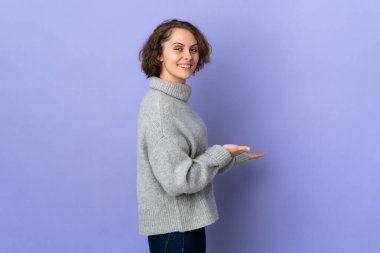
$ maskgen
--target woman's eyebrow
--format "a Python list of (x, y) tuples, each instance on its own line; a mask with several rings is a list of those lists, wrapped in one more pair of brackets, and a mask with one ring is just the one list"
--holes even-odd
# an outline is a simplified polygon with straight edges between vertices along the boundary
[[(179, 45), (185, 46), (185, 45), (179, 42), (175, 42), (171, 45), (177, 44), (181, 44)], [(193, 46), (199, 45), (196, 43), (192, 45), (191, 44), (191, 48)]]

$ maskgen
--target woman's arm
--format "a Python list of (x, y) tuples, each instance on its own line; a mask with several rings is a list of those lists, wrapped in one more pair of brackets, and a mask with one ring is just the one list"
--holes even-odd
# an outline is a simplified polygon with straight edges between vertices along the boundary
[(232, 161), (232, 157), (229, 151), (220, 145), (215, 145), (209, 148), (203, 153), (192, 159), (188, 154), (190, 148), (186, 145), (180, 145), (179, 142), (175, 141), (163, 135), (155, 144), (149, 155), (149, 161), (153, 171), (154, 175), (168, 195), (175, 196), (183, 194), (191, 194), (200, 191), (208, 185), (218, 173), (221, 168), (223, 168)]

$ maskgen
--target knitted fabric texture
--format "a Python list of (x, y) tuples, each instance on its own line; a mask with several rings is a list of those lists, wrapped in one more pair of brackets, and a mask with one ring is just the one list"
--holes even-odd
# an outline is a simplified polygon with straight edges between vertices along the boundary
[(233, 166), (248, 160), (247, 153), (234, 157), (221, 145), (214, 145), (208, 148), (207, 137), (207, 129), (202, 119), (192, 110), (187, 102), (191, 93), (191, 87), (186, 84), (171, 83), (156, 77), (149, 77), (148, 81), (150, 88), (141, 101), (138, 123), (138, 162), (137, 185), (139, 225), (140, 235), (153, 235), (179, 231), (183, 232), (203, 227), (213, 223), (219, 218), (213, 190), (212, 181), (216, 175), (230, 170)]

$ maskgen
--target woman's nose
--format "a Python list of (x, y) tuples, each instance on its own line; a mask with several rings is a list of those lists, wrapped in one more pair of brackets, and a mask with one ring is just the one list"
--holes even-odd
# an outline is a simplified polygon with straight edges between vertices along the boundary
[(191, 51), (185, 50), (184, 51), (183, 58), (186, 59), (191, 59), (192, 57), (191, 53), (189, 52)]

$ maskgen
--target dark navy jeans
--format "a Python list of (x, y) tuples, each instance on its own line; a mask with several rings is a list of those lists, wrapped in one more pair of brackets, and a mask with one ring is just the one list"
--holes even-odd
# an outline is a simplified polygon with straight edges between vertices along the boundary
[(163, 234), (148, 236), (149, 247), (151, 253), (206, 253), (206, 239), (205, 228), (198, 229), (184, 232), (175, 232)]

